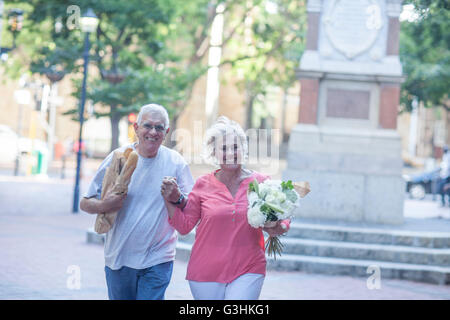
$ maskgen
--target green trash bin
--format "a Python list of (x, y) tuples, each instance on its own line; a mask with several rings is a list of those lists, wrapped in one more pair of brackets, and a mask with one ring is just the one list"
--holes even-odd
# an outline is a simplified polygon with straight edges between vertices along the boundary
[(32, 153), (32, 159), (33, 163), (31, 171), (31, 174), (34, 175), (39, 174), (40, 166), (40, 162), (39, 160), (40, 156), (40, 152), (37, 150), (33, 150)]
[(42, 150), (34, 150), (33, 152), (34, 164), (32, 168), (32, 173), (33, 175), (38, 174), (46, 174), (47, 172), (47, 158), (46, 153), (41, 151)]

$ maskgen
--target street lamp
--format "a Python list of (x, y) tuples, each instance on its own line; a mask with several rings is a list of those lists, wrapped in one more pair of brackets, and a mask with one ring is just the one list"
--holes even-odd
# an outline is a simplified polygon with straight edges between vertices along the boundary
[[(5, 62), (8, 58), (8, 52), (14, 50), (16, 47), (16, 38), (22, 28), (23, 20), (23, 10), (19, 9), (11, 9), (8, 13), (8, 30), (12, 33), (13, 39), (13, 43), (12, 47), (0, 47), (0, 60)], [(0, 0), (0, 18), (1, 20), (2, 13), (3, 8), (2, 7), (3, 2)], [(1, 32), (1, 21), (0, 22), (0, 34)]]
[(23, 10), (19, 9), (13, 9), (9, 11), (8, 16), (8, 27), (9, 31), (11, 31), (13, 35), (13, 45), (12, 49), (16, 49), (16, 40), (17, 34), (21, 31), (23, 22)]
[(80, 173), (82, 154), (82, 131), (84, 119), (84, 108), (86, 97), (86, 84), (88, 71), (89, 53), (90, 44), (89, 39), (89, 34), (95, 31), (99, 22), (99, 20), (91, 8), (89, 8), (85, 14), (81, 17), (80, 22), (81, 28), (85, 35), (83, 56), (84, 60), (84, 70), (82, 86), (81, 98), (79, 110), (79, 117), (80, 125), (78, 145), (77, 156), (76, 178), (74, 191), (73, 208), (73, 213), (77, 213), (79, 208), (79, 191)]

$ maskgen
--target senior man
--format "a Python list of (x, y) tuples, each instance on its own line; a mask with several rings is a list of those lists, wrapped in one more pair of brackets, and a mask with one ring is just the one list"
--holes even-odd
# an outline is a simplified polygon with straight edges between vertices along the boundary
[(128, 187), (128, 194), (124, 196), (111, 193), (105, 195), (104, 199), (100, 200), (103, 179), (106, 169), (111, 163), (113, 152), (108, 155), (98, 169), (85, 195), (80, 204), (80, 208), (84, 211), (94, 214), (119, 210), (115, 223), (107, 233), (104, 247), (106, 280), (109, 298), (113, 300), (127, 300), (142, 299), (160, 300), (164, 299), (165, 292), (171, 278), (177, 238), (176, 230), (169, 224), (167, 211), (160, 190), (161, 183), (167, 176), (176, 178), (181, 190), (173, 190), (172, 202), (181, 207), (185, 205), (184, 195), (190, 192), (194, 182), (188, 165), (181, 155), (175, 151), (161, 145), (169, 131), (169, 119), (166, 109), (160, 105), (150, 104), (142, 107), (134, 127), (138, 139), (136, 143), (119, 148), (121, 152), (131, 147), (139, 154), (139, 160)]

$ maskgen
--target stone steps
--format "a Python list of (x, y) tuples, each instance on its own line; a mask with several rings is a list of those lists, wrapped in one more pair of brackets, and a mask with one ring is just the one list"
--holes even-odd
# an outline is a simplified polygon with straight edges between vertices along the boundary
[(321, 257), (285, 254), (276, 260), (268, 259), (268, 269), (287, 270), (291, 271), (300, 270), (305, 272), (364, 277), (368, 277), (374, 272), (367, 269), (372, 266), (380, 269), (380, 280), (384, 278), (409, 280), (437, 284), (441, 285), (450, 284), (450, 267), (434, 266), (404, 263), (397, 263), (372, 260), (344, 259), (332, 257)]
[[(346, 275), (356, 277), (368, 277), (374, 273), (367, 268), (371, 267), (379, 268), (381, 279), (385, 278), (411, 280), (443, 285), (450, 284), (450, 267), (433, 266), (379, 261), (373, 260), (346, 259), (331, 257), (323, 257), (288, 254), (284, 254), (275, 260), (271, 258), (267, 258), (267, 267), (269, 270), (290, 271), (300, 271), (336, 275)], [(191, 253), (192, 244), (180, 240), (177, 245), (177, 249), (176, 258), (187, 262)]]
[[(380, 268), (382, 278), (406, 279), (437, 284), (450, 284), (450, 233), (442, 232), (416, 231), (387, 228), (315, 224), (317, 223), (302, 223), (292, 222), (288, 235), (280, 238), (284, 246), (283, 254), (275, 260), (271, 258), (267, 258), (269, 269), (295, 271), (299, 270), (307, 272), (369, 277), (371, 273), (366, 269), (370, 266), (376, 266)], [(187, 235), (178, 237), (177, 258), (188, 261), (192, 244), (195, 238), (195, 230)]]
[(323, 257), (332, 257), (350, 259), (371, 260), (393, 262), (445, 266), (450, 266), (450, 249), (440, 249), (416, 247), (376, 244), (330, 241), (282, 237), (281, 240), (284, 246), (283, 252), (287, 254), (293, 254)]
[(292, 222), (288, 235), (289, 237), (320, 240), (335, 241), (366, 243), (370, 243), (418, 247), (431, 248), (450, 248), (450, 232), (432, 232), (418, 231), (402, 230), (386, 228), (387, 229), (368, 227), (355, 227), (301, 223)]
[[(293, 222), (286, 238), (296, 238), (332, 241), (374, 244), (381, 244), (397, 246), (413, 247), (432, 248), (436, 249), (441, 248), (446, 249), (450, 249), (450, 232), (429, 232), (419, 231), (399, 230), (340, 226), (312, 224), (297, 223)], [(195, 230), (187, 235), (178, 237), (184, 241), (193, 242), (195, 237)]]

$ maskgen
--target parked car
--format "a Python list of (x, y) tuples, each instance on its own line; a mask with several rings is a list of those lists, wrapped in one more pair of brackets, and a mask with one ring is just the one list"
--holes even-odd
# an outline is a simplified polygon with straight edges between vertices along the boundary
[(425, 198), (426, 194), (435, 194), (438, 192), (437, 187), (439, 180), (439, 173), (441, 169), (437, 168), (433, 170), (415, 174), (407, 175), (403, 175), (403, 177), (406, 182), (406, 192), (409, 193), (410, 197), (414, 199), (421, 199)]

